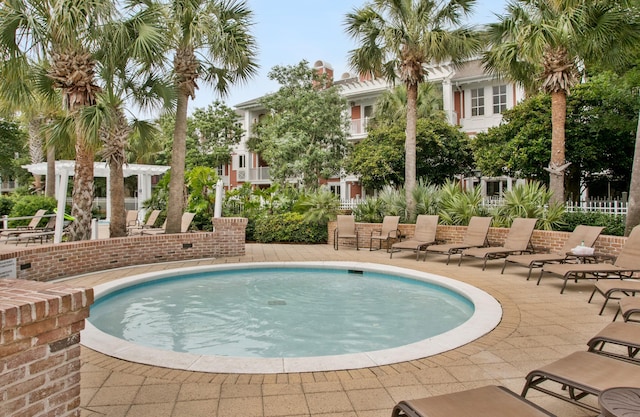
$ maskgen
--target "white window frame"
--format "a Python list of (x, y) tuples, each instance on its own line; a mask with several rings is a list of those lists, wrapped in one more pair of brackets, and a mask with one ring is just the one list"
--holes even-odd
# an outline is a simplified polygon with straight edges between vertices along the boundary
[(471, 117), (485, 116), (485, 99), (484, 88), (475, 88), (470, 90), (471, 100)]
[(503, 85), (493, 86), (492, 90), (493, 94), (492, 93), (493, 103), (493, 114), (502, 114), (507, 108), (507, 84), (501, 84)]

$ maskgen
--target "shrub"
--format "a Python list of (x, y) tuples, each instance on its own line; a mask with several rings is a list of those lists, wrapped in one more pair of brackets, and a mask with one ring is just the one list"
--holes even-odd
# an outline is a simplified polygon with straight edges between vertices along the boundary
[(9, 215), (13, 206), (14, 206), (14, 202), (11, 198), (3, 196), (0, 196), (0, 215), (4, 216), (5, 215)]
[(256, 241), (261, 243), (280, 242), (315, 243), (327, 243), (327, 223), (305, 222), (302, 214), (291, 212), (290, 213), (276, 214), (261, 216), (255, 219), (255, 224), (254, 237)]
[(620, 236), (624, 236), (625, 224), (626, 216), (622, 215), (616, 215), (598, 212), (565, 212), (562, 217), (563, 225), (555, 230), (566, 231), (572, 232), (578, 224), (604, 227), (602, 234), (607, 235)]
[[(23, 196), (16, 200), (14, 205), (8, 217), (19, 217), (32, 216), (40, 209), (47, 209), (47, 214), (51, 214), (58, 204), (54, 198), (37, 195), (30, 195), (26, 196)], [(23, 220), (18, 220), (12, 221), (10, 225), (11, 227), (24, 226), (28, 224), (30, 220), (28, 218)], [(41, 226), (48, 221), (47, 219), (41, 219), (39, 226)]]

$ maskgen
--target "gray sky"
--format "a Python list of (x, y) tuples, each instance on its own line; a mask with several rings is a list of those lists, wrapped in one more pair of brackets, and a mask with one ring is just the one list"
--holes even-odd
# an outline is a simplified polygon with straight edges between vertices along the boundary
[[(245, 84), (232, 87), (229, 96), (221, 100), (231, 106), (277, 91), (280, 85), (268, 79), (267, 74), (275, 65), (290, 66), (305, 60), (312, 64), (320, 59), (333, 67), (335, 78), (350, 70), (346, 65), (348, 52), (356, 46), (346, 34), (343, 26), (346, 14), (365, 4), (365, 0), (326, 0), (322, 1), (296, 0), (248, 0), (249, 7), (254, 11), (255, 24), (253, 32), (257, 39), (259, 51), (258, 58), (259, 70), (258, 75)], [(494, 13), (500, 14), (505, 8), (506, 0), (478, 0), (470, 23), (486, 23), (496, 21)], [(189, 103), (190, 113), (196, 108), (205, 107), (219, 97), (202, 84), (200, 89), (196, 91), (196, 99)]]

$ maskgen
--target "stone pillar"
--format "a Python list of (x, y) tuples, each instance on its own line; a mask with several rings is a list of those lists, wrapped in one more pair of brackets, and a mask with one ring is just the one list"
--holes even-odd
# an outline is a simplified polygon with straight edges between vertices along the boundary
[(93, 302), (93, 289), (69, 288), (64, 285), (12, 279), (0, 279), (0, 416), (45, 416), (76, 417), (80, 415), (80, 332), (84, 327), (84, 320), (89, 314), (89, 307)]

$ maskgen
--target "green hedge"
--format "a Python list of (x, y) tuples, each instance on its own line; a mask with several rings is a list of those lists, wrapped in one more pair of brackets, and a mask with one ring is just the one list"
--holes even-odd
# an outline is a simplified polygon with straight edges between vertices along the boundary
[(305, 222), (302, 214), (291, 212), (290, 213), (276, 214), (261, 216), (255, 220), (255, 228), (253, 232), (253, 236), (256, 241), (261, 243), (280, 242), (313, 243), (327, 243), (327, 223), (321, 223)]
[[(30, 196), (23, 196), (16, 200), (8, 217), (21, 217), (32, 216), (40, 209), (47, 209), (47, 214), (51, 214), (57, 206), (57, 201), (53, 198), (37, 195)], [(10, 222), (10, 227), (25, 226), (31, 221), (28, 218), (23, 220), (17, 220)], [(43, 226), (47, 223), (48, 219), (42, 219), (39, 224), (39, 226)]]
[(558, 226), (556, 230), (563, 231), (573, 231), (577, 225), (600, 226), (604, 227), (602, 235), (622, 236), (624, 235), (626, 216), (622, 215), (615, 215), (598, 212), (565, 212), (562, 216), (562, 226)]

